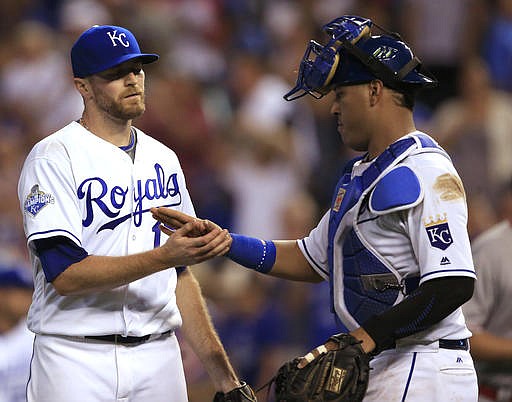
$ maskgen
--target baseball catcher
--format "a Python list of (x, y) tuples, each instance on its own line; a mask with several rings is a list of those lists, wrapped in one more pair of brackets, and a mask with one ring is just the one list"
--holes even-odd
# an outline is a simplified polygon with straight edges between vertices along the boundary
[[(466, 326), (461, 306), (472, 297), (476, 277), (467, 228), (468, 211), (462, 181), (448, 154), (430, 135), (417, 129), (412, 115), (419, 90), (435, 86), (437, 82), (398, 34), (386, 30), (364, 17), (347, 15), (332, 20), (322, 28), (329, 38), (325, 44), (310, 40), (300, 64), (296, 84), (283, 98), (292, 100), (308, 94), (318, 99), (332, 92), (331, 113), (335, 119), (338, 132), (347, 148), (363, 153), (347, 163), (333, 191), (330, 207), (305, 238), (282, 240), (261, 239), (229, 232), (232, 242), (225, 256), (248, 269), (278, 278), (315, 283), (325, 280), (329, 282), (331, 309), (345, 334), (336, 335), (304, 357), (283, 366), (275, 378), (277, 401), (356, 401), (375, 402), (387, 401), (430, 402), (476, 402), (478, 398), (478, 380), (469, 349), (470, 330)], [(165, 224), (180, 211), (158, 208), (154, 215)], [(195, 218), (178, 216), (183, 225)], [(368, 378), (370, 358), (372, 370), (370, 383)]]
[(350, 334), (341, 333), (330, 337), (327, 343), (318, 347), (304, 357), (294, 359), (281, 366), (275, 378), (275, 388), (276, 402), (311, 402), (320, 401), (347, 402), (359, 402), (363, 400), (368, 385), (370, 356), (364, 352), (359, 341)]

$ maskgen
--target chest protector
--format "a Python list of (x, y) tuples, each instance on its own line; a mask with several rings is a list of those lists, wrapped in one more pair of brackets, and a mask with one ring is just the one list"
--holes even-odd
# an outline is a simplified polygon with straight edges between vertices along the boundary
[[(420, 183), (413, 171), (407, 167), (398, 164), (413, 153), (436, 152), (446, 154), (430, 137), (424, 134), (415, 134), (393, 143), (359, 176), (352, 177), (352, 170), (357, 158), (348, 164), (342, 177), (337, 184), (331, 208), (328, 233), (328, 257), (332, 306), (334, 310), (334, 264), (342, 258), (342, 277), (344, 312), (335, 311), (342, 321), (355, 322), (360, 325), (372, 316), (384, 312), (396, 303), (400, 297), (410, 292), (418, 286), (419, 277), (401, 278), (395, 270), (389, 268), (389, 264), (374, 250), (368, 250), (357, 231), (357, 220), (363, 201), (368, 202), (370, 209), (378, 213), (384, 213), (406, 208), (416, 203), (422, 195)], [(342, 251), (334, 248), (339, 246), (336, 241), (339, 229), (343, 231)], [(353, 218), (350, 223), (344, 216), (352, 209)]]

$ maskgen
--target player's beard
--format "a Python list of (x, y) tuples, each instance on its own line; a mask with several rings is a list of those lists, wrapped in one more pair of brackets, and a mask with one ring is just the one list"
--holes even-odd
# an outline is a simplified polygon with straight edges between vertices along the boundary
[(135, 98), (129, 102), (125, 94), (122, 95), (117, 99), (112, 98), (100, 91), (95, 94), (97, 107), (102, 110), (115, 119), (124, 120), (132, 120), (142, 115), (145, 110), (145, 95), (142, 90), (140, 97), (136, 98), (139, 101), (134, 102)]

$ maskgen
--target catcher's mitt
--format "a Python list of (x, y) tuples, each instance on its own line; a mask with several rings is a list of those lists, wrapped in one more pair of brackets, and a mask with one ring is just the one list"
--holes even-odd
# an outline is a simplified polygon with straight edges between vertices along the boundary
[(228, 392), (229, 393), (218, 392), (215, 394), (213, 402), (257, 402), (257, 399), (252, 389), (249, 385), (242, 381), (241, 380), (241, 385), (238, 387)]
[(367, 389), (369, 374), (369, 364), (371, 357), (364, 352), (358, 340), (351, 335), (342, 333), (332, 336), (329, 340), (337, 343), (336, 349), (328, 351), (323, 344), (316, 349), (321, 355), (311, 360), (305, 367), (299, 369), (297, 365), (301, 358), (295, 359), (284, 364), (278, 371), (275, 381), (275, 388), (276, 402), (303, 402), (324, 401), (347, 402), (359, 402), (363, 400)]

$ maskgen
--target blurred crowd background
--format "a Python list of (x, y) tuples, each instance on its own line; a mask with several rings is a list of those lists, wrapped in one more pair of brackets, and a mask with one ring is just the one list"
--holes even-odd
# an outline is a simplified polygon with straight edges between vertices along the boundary
[[(147, 112), (134, 124), (176, 151), (181, 161), (198, 216), (211, 219), (235, 232), (265, 238), (299, 238), (305, 236), (329, 206), (332, 189), (345, 162), (355, 155), (342, 144), (329, 111), (331, 100), (329, 96), (319, 101), (306, 97), (294, 102), (285, 102), (281, 97), (294, 85), (299, 62), (309, 39), (325, 40), (320, 26), (343, 14), (359, 14), (392, 31), (398, 31), (441, 82), (438, 88), (420, 95), (415, 113), (417, 127), (435, 137), (451, 154), (465, 184), (470, 213), (469, 229), (472, 239), (499, 219), (496, 203), (501, 188), (512, 176), (512, 0), (79, 0), (2, 0), (0, 34), (0, 177), (3, 197), (0, 206), (0, 266), (8, 261), (26, 262), (26, 251), (16, 187), (21, 165), (32, 144), (81, 116), (82, 102), (73, 85), (69, 57), (69, 49), (81, 32), (95, 24), (124, 25), (136, 35), (143, 51), (160, 53), (160, 62), (147, 66)], [(239, 375), (256, 387), (269, 381), (279, 364), (320, 344), (336, 330), (329, 308), (329, 290), (326, 284), (311, 285), (274, 280), (233, 266), (221, 258), (193, 268), (201, 283), (216, 326)], [(205, 401), (212, 393), (210, 381), (187, 344), (182, 345), (192, 401)], [(0, 373), (2, 368), (2, 344), (0, 340)]]

